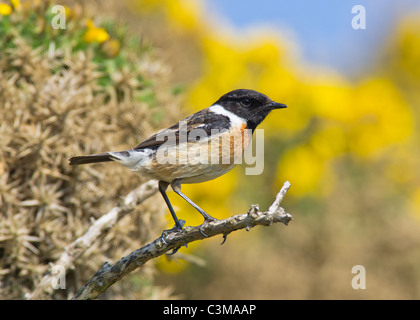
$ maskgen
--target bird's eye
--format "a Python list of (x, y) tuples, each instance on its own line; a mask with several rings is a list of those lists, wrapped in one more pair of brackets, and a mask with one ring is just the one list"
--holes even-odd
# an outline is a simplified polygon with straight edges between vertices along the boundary
[(251, 105), (251, 100), (247, 98), (243, 98), (245, 99), (241, 99), (240, 102), (243, 106), (248, 107)]

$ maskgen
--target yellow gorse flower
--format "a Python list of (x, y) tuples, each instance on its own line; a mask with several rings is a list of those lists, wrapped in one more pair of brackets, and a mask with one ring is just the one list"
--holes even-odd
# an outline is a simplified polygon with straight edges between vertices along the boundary
[(20, 1), (21, 0), (10, 0), (10, 1), (12, 4), (15, 10), (20, 10), (22, 7)]
[(102, 43), (108, 40), (110, 37), (109, 35), (104, 28), (96, 27), (93, 22), (93, 21), (89, 19), (86, 24), (87, 24), (87, 30), (83, 37), (83, 41), (88, 43), (99, 42), (97, 43)]
[(0, 15), (1, 15), (5, 16), (10, 14), (12, 11), (11, 5), (10, 7), (9, 5), (2, 3), (0, 3)]

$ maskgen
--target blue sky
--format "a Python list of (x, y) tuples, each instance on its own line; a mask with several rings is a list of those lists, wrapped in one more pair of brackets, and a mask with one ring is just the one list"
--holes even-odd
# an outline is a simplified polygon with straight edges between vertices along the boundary
[[(378, 48), (393, 31), (397, 22), (403, 17), (413, 11), (420, 11), (420, 0), (318, 0), (314, 1), (304, 0), (207, 0), (206, 5), (216, 16), (220, 16), (237, 30), (249, 29), (254, 26), (263, 25), (272, 27), (292, 38), (299, 48), (301, 56), (308, 62), (315, 64), (326, 65), (350, 75), (358, 73), (367, 65), (372, 63)], [(351, 23), (354, 16), (352, 9), (354, 5), (363, 5), (366, 10), (366, 30), (353, 30)]]

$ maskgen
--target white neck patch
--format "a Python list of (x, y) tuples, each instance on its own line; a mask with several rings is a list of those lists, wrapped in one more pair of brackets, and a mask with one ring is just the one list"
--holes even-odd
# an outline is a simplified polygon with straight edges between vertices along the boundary
[(232, 125), (235, 126), (239, 126), (243, 124), (246, 124), (246, 120), (227, 110), (220, 105), (218, 104), (216, 104), (209, 107), (209, 110), (217, 114), (223, 115), (229, 118)]

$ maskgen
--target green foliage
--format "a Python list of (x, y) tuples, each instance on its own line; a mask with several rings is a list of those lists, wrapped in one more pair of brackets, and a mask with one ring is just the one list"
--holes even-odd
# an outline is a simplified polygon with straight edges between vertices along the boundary
[[(128, 37), (126, 27), (118, 25), (109, 19), (102, 22), (97, 28), (91, 20), (67, 14), (71, 9), (66, 7), (66, 29), (56, 29), (52, 27), (53, 19), (57, 16), (49, 5), (44, 13), (40, 7), (35, 10), (19, 11), (0, 18), (0, 52), (10, 52), (18, 47), (16, 42), (21, 39), (39, 54), (47, 54), (52, 50), (60, 52), (65, 51), (73, 55), (79, 52), (89, 52), (90, 60), (95, 63), (100, 74), (97, 80), (98, 85), (104, 89), (116, 85), (112, 75), (122, 70), (130, 70), (130, 79), (121, 79), (120, 84), (131, 86), (134, 89), (152, 85), (141, 74), (138, 62), (139, 58), (150, 53), (152, 47), (141, 42), (137, 39)], [(56, 63), (61, 63), (56, 67), (51, 71), (55, 73), (67, 67), (64, 58), (64, 53), (54, 57)], [(101, 34), (108, 35), (109, 39), (104, 41), (100, 38)], [(9, 65), (11, 70), (17, 70), (13, 65)], [(119, 88), (122, 92), (125, 88)]]

